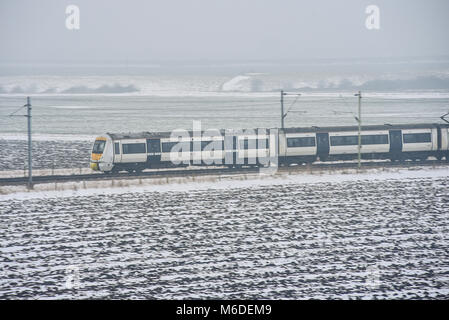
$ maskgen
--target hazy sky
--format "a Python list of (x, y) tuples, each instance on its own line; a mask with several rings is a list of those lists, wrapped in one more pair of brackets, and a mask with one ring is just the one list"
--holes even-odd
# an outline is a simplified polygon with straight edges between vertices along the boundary
[[(66, 60), (155, 60), (168, 59), (191, 60), (240, 60), (321, 58), (388, 57), (449, 55), (449, 0), (369, 0), (313, 0), (308, 1), (288, 0), (125, 0), (120, 1), (102, 0), (38, 0), (0, 0), (0, 61), (19, 60), (43, 60), (47, 61)], [(80, 8), (80, 30), (70, 31), (65, 26), (66, 15), (65, 10), (70, 3)], [(365, 26), (366, 17), (365, 8), (371, 4), (377, 5), (380, 10), (380, 30), (368, 30)]]

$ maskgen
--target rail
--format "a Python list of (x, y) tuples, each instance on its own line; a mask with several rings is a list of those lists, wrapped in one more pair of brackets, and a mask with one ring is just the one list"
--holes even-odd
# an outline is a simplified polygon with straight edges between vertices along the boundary
[[(257, 167), (249, 167), (231, 168), (223, 167), (215, 168), (202, 167), (197, 169), (172, 169), (152, 171), (150, 170), (137, 173), (124, 173), (106, 174), (102, 173), (61, 175), (46, 175), (33, 177), (33, 184), (45, 183), (79, 181), (100, 180), (148, 178), (165, 177), (180, 177), (200, 175), (234, 174), (249, 173), (257, 173), (261, 169)], [(336, 169), (353, 168), (357, 169), (357, 162), (332, 162), (324, 163), (316, 163), (309, 165), (285, 166), (280, 166), (278, 169), (279, 172), (298, 172), (319, 169)], [(408, 167), (427, 166), (444, 165), (449, 166), (449, 162), (438, 160), (428, 160), (416, 162), (412, 161), (396, 162), (382, 161), (362, 162), (362, 168)], [(7, 178), (0, 178), (0, 186), (25, 184), (29, 181), (27, 177), (9, 177)]]

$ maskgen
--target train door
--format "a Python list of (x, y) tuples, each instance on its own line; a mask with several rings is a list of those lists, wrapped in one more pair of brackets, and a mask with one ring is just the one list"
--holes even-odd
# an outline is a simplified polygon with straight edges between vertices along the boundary
[(320, 159), (320, 161), (324, 161), (328, 158), (330, 149), (329, 144), (329, 134), (327, 133), (318, 133), (316, 134), (317, 146), (317, 154)]
[[(437, 135), (437, 148), (436, 150), (440, 151), (442, 148), (442, 128), (438, 125), (436, 125)], [(433, 146), (433, 150), (435, 150), (435, 146)]]
[(233, 136), (233, 164), (236, 165), (238, 160), (238, 152), (239, 148), (238, 143), (238, 138), (237, 136)]
[(147, 139), (147, 150), (148, 154), (147, 161), (150, 165), (159, 164), (160, 164), (161, 160), (161, 144), (160, 139)]
[(390, 154), (398, 156), (401, 154), (402, 150), (402, 131), (400, 130), (391, 130), (389, 131), (390, 145), (390, 150), (389, 148)]
[(114, 142), (114, 163), (120, 163), (122, 160), (121, 143), (119, 142)]
[(238, 154), (237, 153), (237, 141), (237, 136), (233, 135), (225, 135), (224, 138), (224, 144), (223, 142), (225, 161), (225, 165), (230, 166), (235, 166), (237, 163)]

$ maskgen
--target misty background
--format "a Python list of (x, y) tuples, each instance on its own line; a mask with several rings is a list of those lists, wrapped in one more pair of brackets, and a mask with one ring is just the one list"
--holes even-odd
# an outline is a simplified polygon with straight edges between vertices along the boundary
[[(166, 0), (162, 1), (50, 0), (33, 1), (29, 0), (1, 0), (0, 5), (0, 62), (17, 61), (47, 62), (68, 61), (200, 60), (277, 60), (314, 59), (443, 56), (449, 54), (448, 25), (449, 2), (445, 0), (415, 1), (357, 0), (334, 1), (328, 0), (309, 1), (287, 0)], [(365, 8), (373, 3), (380, 8), (380, 30), (368, 30), (365, 26), (366, 17)], [(65, 25), (66, 16), (65, 7), (71, 4), (77, 5), (80, 10), (80, 30), (68, 30)]]
[[(103, 132), (160, 131), (191, 127), (192, 120), (201, 120), (205, 126), (215, 128), (279, 127), (279, 91), (284, 90), (303, 93), (295, 105), (293, 97), (286, 97), (286, 107), (293, 109), (286, 119), (287, 126), (354, 124), (354, 113), (358, 105), (353, 93), (363, 90), (364, 124), (424, 122), (440, 121), (439, 117), (449, 110), (449, 2), (445, 0), (416, 1), (356, 0), (335, 1), (329, 0), (305, 1), (281, 0), (166, 0), (162, 1), (48, 0), (1, 0), (0, 8), (0, 133), (12, 139), (25, 130), (24, 124), (6, 117), (24, 103), (25, 96), (31, 96), (34, 108), (33, 129), (43, 134), (74, 134), (78, 140), (80, 134), (98, 134)], [(366, 29), (366, 7), (374, 4), (380, 9), (380, 30)], [(67, 5), (77, 5), (80, 11), (80, 30), (70, 30), (66, 28)]]
[[(280, 128), (280, 90), (300, 92), (302, 96), (285, 96), (285, 127), (336, 126), (357, 126), (358, 98), (353, 95), (362, 89), (362, 124), (435, 123), (449, 110), (449, 0), (326, 0), (295, 1), (291, 0), (107, 0), (0, 0), (0, 177), (18, 177), (26, 175), (28, 149), (27, 118), (18, 116), (27, 113), (22, 107), (30, 96), (32, 107), (33, 174), (78, 174), (90, 171), (89, 165), (94, 138), (107, 133), (192, 129), (192, 121), (201, 121), (201, 128)], [(233, 181), (224, 176), (217, 181), (199, 177), (163, 185), (127, 187), (125, 180), (74, 184), (66, 191), (60, 182), (48, 184), (49, 191), (8, 194), (20, 186), (8, 186), (0, 190), (0, 299), (69, 299), (73, 298), (226, 299), (448, 299), (448, 170), (433, 163), (434, 169), (417, 167), (352, 173), (348, 168), (335, 175), (309, 167), (300, 176), (287, 175), (258, 182), (250, 177)], [(80, 10), (80, 31), (70, 31), (65, 27), (67, 5), (77, 5)], [(365, 7), (374, 4), (380, 8), (380, 30), (367, 30)], [(67, 284), (73, 274), (71, 283), (81, 282), (70, 289)], [(112, 184), (116, 191), (106, 191)]]

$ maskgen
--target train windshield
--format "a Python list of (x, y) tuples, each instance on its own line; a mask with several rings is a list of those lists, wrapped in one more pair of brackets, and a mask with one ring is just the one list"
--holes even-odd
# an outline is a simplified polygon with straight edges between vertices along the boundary
[(100, 140), (96, 140), (93, 147), (92, 153), (103, 153), (104, 148), (106, 143), (106, 141)]

